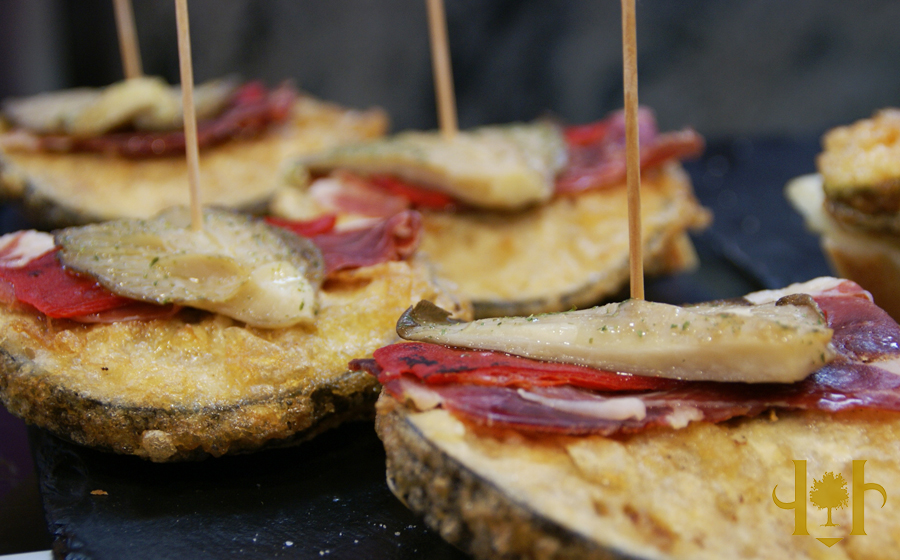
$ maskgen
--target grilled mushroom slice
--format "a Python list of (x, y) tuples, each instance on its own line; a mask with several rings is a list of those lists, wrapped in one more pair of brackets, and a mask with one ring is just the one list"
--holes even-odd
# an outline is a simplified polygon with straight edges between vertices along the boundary
[(124, 219), (59, 230), (54, 237), (61, 248), (59, 258), (66, 267), (94, 278), (103, 286), (119, 295), (160, 304), (175, 303), (221, 313), (258, 327), (275, 328), (313, 321), (316, 308), (316, 292), (322, 280), (324, 262), (321, 253), (310, 241), (238, 213), (209, 208), (203, 210), (203, 228), (196, 232), (192, 228), (189, 208), (174, 207), (149, 220)]

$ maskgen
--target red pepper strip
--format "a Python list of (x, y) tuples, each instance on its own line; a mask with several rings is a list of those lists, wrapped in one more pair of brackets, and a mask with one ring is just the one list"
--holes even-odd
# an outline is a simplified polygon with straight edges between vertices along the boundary
[(405, 198), (415, 208), (421, 208), (437, 210), (451, 210), (459, 206), (454, 198), (447, 194), (418, 186), (392, 176), (384, 175), (375, 175), (367, 178), (370, 183), (391, 194)]
[(611, 124), (609, 119), (605, 119), (597, 122), (581, 125), (575, 125), (564, 128), (565, 141), (568, 146), (586, 146), (599, 143), (603, 141), (609, 133)]
[[(52, 318), (76, 318), (136, 304), (135, 300), (114, 294), (92, 279), (70, 273), (63, 268), (57, 258), (58, 249), (54, 249), (31, 261), (22, 267), (14, 268), (0, 267), (0, 278), (13, 286), (16, 298)], [(142, 302), (152, 313), (158, 313), (161, 306)]]
[(304, 237), (312, 237), (317, 235), (331, 232), (334, 228), (337, 218), (336, 214), (326, 214), (310, 220), (300, 221), (276, 217), (266, 217), (265, 221), (274, 226), (289, 230), (298, 235)]
[(681, 384), (676, 380), (617, 373), (599, 370), (584, 366), (552, 362), (544, 362), (493, 351), (478, 351), (446, 347), (438, 344), (422, 343), (398, 343), (376, 350), (372, 360), (354, 360), (351, 364), (351, 369), (361, 369), (377, 375), (382, 383), (406, 375), (411, 375), (428, 384), (436, 385), (455, 384), (530, 388), (568, 385), (587, 389), (607, 391), (638, 391), (667, 389)]
[(183, 307), (175, 304), (159, 305), (141, 301), (132, 300), (130, 304), (95, 313), (70, 317), (71, 320), (84, 323), (111, 323), (140, 320), (167, 319), (178, 313)]

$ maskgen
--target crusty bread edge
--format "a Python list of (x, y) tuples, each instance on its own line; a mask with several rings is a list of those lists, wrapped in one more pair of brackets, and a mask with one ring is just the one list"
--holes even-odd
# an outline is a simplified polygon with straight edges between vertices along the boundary
[(385, 447), (387, 480), (389, 488), (408, 508), (423, 518), (426, 524), (455, 546), (479, 559), (639, 560), (635, 556), (619, 551), (601, 547), (586, 537), (565, 529), (510, 499), (501, 491), (429, 442), (409, 419), (407, 409), (391, 396), (383, 393), (376, 405), (376, 430)]
[(121, 406), (87, 397), (53, 383), (27, 360), (18, 360), (0, 347), (0, 399), (10, 412), (37, 426), (76, 443), (112, 452), (136, 455), (155, 462), (183, 461), (290, 445), (307, 440), (346, 421), (371, 419), (379, 387), (373, 377), (357, 372), (347, 372), (307, 393), (280, 394), (257, 400), (247, 400), (223, 406), (204, 407), (195, 409)]

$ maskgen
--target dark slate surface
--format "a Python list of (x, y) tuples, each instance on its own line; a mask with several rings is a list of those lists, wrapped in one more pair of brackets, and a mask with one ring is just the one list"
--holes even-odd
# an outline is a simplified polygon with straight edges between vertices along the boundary
[[(383, 450), (371, 424), (358, 423), (339, 428), (304, 446), (187, 464), (154, 464), (129, 456), (115, 456), (72, 445), (39, 430), (31, 430), (50, 529), (57, 540), (57, 553), (71, 559), (128, 559), (334, 558), (457, 559), (465, 557), (423, 526), (386, 488)], [(90, 493), (101, 489), (106, 495)]]
[[(359, 424), (342, 427), (299, 447), (188, 464), (152, 464), (132, 457), (114, 456), (71, 445), (35, 428), (31, 432), (49, 527), (55, 538), (57, 554), (71, 559), (212, 558), (428, 558), (438, 560), (465, 557), (430, 531), (392, 496), (384, 481), (384, 453), (371, 425)], [(829, 273), (815, 237), (807, 233), (782, 196), (783, 186), (791, 177), (812, 171), (818, 141), (774, 139), (752, 141), (739, 139), (711, 143), (703, 159), (688, 164), (700, 200), (715, 212), (715, 224), (696, 239), (703, 266), (695, 272), (647, 283), (647, 297), (658, 301), (689, 302), (738, 296), (752, 290), (777, 287)]]

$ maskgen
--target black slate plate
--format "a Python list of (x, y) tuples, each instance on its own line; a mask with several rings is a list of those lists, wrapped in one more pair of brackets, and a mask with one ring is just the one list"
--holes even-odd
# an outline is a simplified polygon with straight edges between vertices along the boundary
[(385, 483), (383, 450), (371, 424), (355, 423), (340, 428), (299, 447), (187, 464), (154, 464), (129, 456), (115, 456), (74, 446), (38, 429), (31, 430), (50, 529), (56, 538), (56, 555), (74, 559), (170, 558), (189, 559), (272, 558), (432, 558), (436, 560), (465, 558), (462, 554), (425, 528), (388, 490)]
[[(57, 556), (73, 559), (332, 558), (427, 558), (436, 560), (466, 558), (424, 526), (395, 499), (384, 482), (384, 453), (370, 423), (342, 427), (299, 447), (188, 464), (151, 464), (132, 457), (113, 456), (72, 445), (34, 428), (30, 433), (40, 477), (45, 509)], [(646, 289), (648, 299), (677, 303), (739, 296), (753, 290), (778, 287), (830, 273), (814, 236), (806, 232), (799, 217), (790, 208), (781, 194), (785, 183), (794, 176), (811, 172), (819, 143), (813, 138), (801, 141), (781, 139), (729, 140), (712, 143), (702, 159), (688, 164), (699, 199), (716, 213), (712, 228), (695, 239), (703, 266), (695, 272), (649, 282)]]

